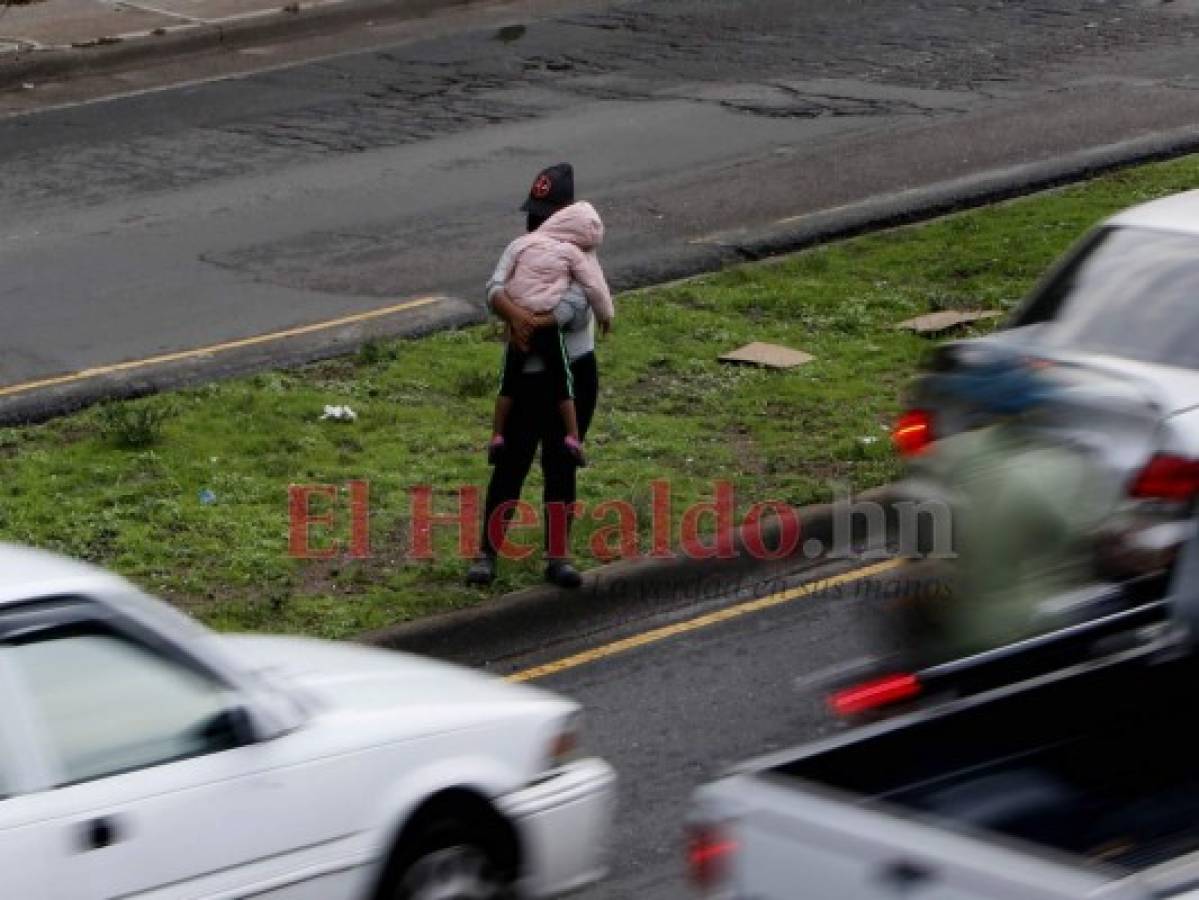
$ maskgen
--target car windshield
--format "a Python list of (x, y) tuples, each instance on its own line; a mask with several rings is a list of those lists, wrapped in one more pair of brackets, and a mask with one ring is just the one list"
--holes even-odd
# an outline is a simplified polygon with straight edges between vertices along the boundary
[(1053, 346), (1121, 356), (1142, 361), (1199, 369), (1199, 237), (1133, 228), (1112, 228), (1100, 233), (1037, 297), (1020, 323), (1048, 322), (1042, 340)]

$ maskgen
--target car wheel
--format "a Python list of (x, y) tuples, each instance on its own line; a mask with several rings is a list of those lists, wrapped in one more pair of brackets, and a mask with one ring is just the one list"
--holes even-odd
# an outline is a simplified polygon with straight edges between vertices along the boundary
[(392, 891), (387, 895), (392, 900), (510, 900), (513, 896), (512, 878), (502, 870), (484, 841), (455, 826), (447, 824), (431, 831), (411, 854), (395, 878)]

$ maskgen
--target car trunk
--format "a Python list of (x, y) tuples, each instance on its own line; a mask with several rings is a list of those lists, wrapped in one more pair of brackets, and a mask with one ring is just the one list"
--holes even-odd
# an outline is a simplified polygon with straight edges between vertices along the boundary
[[(1034, 370), (1043, 372), (1044, 394), (1020, 413), (995, 411), (1003, 407), (977, 389), (997, 358), (1027, 359), (1033, 345), (1005, 332), (991, 338), (947, 346), (935, 357), (932, 370), (920, 379), (912, 399), (914, 406), (932, 414), (934, 445), (910, 458), (907, 476), (895, 489), (895, 496), (920, 503), (939, 502), (956, 514), (978, 509), (975, 519), (955, 519), (952, 533), (958, 560), (950, 574), (957, 576), (991, 572), (991, 583), (1023, 596), (1044, 628), (1053, 629), (1158, 598), (1170, 575), (1176, 551), (1189, 536), (1194, 512), (1188, 502), (1162, 502), (1159, 495), (1138, 490), (1150, 461), (1199, 459), (1199, 372), (1123, 360), (1058, 352)], [(1012, 504), (981, 502), (1023, 495), (1045, 500), (1026, 505), (1025, 522), (995, 521), (998, 511), (1009, 510)], [(917, 550), (938, 554), (946, 542), (926, 527), (909, 537)], [(1061, 522), (1057, 540), (1011, 540), (1012, 536), (1041, 533), (1031, 523)], [(911, 653), (904, 634), (883, 633), (879, 654)], [(922, 666), (961, 653), (919, 654), (906, 665)], [(1059, 545), (1074, 552), (1067, 558), (1048, 555)], [(1018, 440), (985, 440), (988, 435), (1018, 435)], [(987, 597), (973, 581), (969, 597)], [(995, 645), (1020, 637), (999, 633)], [(1039, 471), (1045, 491), (1033, 491)], [(1011, 559), (1010, 573), (996, 563)], [(966, 650), (986, 645), (978, 638)], [(1110, 594), (1121, 602), (1114, 605), (1105, 598)]]
[(970, 355), (974, 348), (1017, 356), (1036, 353), (1054, 364), (1049, 367), (1055, 390), (1028, 418), (1051, 440), (1066, 440), (1095, 453), (1114, 477), (1123, 484), (1143, 465), (1157, 448), (1163, 421), (1199, 396), (1199, 373), (1117, 359), (1056, 352), (1037, 353), (1034, 345), (1022, 346), (1016, 332), (1004, 332), (987, 340), (947, 346), (937, 353), (937, 369), (924, 375), (918, 382), (911, 402), (934, 413), (936, 434), (940, 438), (993, 421), (996, 414), (985, 411), (955, 389), (954, 378), (971, 370)]

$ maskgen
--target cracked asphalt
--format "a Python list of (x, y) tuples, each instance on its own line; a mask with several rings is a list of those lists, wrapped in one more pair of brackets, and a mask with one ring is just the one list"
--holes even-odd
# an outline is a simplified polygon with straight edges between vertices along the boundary
[[(0, 385), (228, 340), (368, 309), (391, 299), (441, 292), (475, 299), (492, 260), (521, 224), (514, 209), (537, 167), (566, 158), (577, 164), (581, 192), (598, 203), (610, 224), (605, 261), (617, 285), (644, 283), (669, 270), (670, 255), (715, 233), (760, 225), (884, 193), (1195, 122), (1199, 113), (1194, 46), (1199, 10), (1194, 0), (1043, 0), (1039, 2), (896, 0), (630, 0), (531, 4), (527, 0), (477, 13), (436, 34), (389, 32), (390, 45), (220, 80), (42, 111), (28, 105), (87, 97), (88, 79), (0, 96), (4, 223), (0, 244)], [(284, 47), (222, 56), (225, 67), (291, 63)], [(125, 90), (148, 86), (152, 76), (134, 72), (119, 79)], [(117, 86), (97, 76), (93, 92)]]

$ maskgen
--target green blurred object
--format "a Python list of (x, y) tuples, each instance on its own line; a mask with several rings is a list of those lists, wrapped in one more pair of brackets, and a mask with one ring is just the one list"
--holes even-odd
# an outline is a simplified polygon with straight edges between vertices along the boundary
[(1095, 535), (1117, 507), (1119, 488), (1085, 449), (1054, 441), (1020, 417), (1011, 417), (988, 426), (943, 439), (919, 465), (948, 489), (957, 555), (945, 568), (952, 589), (948, 596), (925, 611), (933, 627), (933, 655), (947, 658), (987, 650), (1031, 635), (1051, 624), (1053, 618), (1042, 615), (1042, 602), (1095, 584)]

